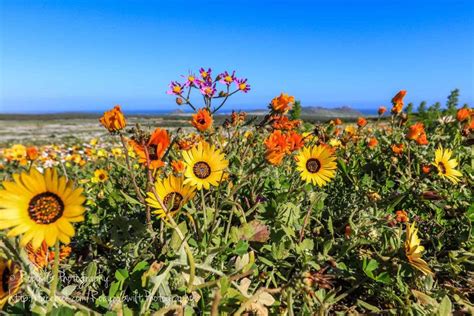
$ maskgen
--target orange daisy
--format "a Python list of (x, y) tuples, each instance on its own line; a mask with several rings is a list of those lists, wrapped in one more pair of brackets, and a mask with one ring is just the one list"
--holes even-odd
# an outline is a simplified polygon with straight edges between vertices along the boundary
[(393, 106), (391, 111), (393, 114), (397, 114), (401, 112), (404, 104), (403, 100), (407, 92), (406, 90), (401, 90), (392, 98), (392, 102)]
[(99, 121), (109, 132), (116, 132), (126, 127), (126, 121), (124, 116), (119, 105), (116, 105), (112, 110), (108, 111), (106, 111)]
[(285, 113), (290, 110), (295, 100), (294, 97), (284, 93), (281, 93), (280, 96), (274, 98), (271, 102), (271, 108), (274, 112), (281, 113)]
[(197, 113), (192, 116), (192, 120), (191, 122), (193, 126), (197, 129), (202, 132), (207, 130), (211, 128), (213, 123), (213, 119), (208, 109), (202, 108), (204, 109), (199, 109)]

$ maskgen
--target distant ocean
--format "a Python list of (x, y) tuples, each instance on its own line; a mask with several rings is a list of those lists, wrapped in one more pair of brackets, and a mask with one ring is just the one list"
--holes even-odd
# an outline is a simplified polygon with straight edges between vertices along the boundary
[[(129, 109), (125, 112), (132, 115), (161, 115), (172, 114), (179, 110), (185, 113), (192, 113), (192, 110), (188, 108), (181, 108), (177, 109), (173, 109), (169, 110), (162, 109), (154, 110), (156, 109), (137, 110)], [(365, 115), (377, 115), (377, 108), (358, 108), (354, 107), (353, 109)], [(254, 107), (256, 108), (245, 108), (240, 111), (247, 112), (264, 110), (264, 108)], [(218, 114), (224, 115), (232, 113), (232, 110), (227, 109), (219, 110)], [(328, 107), (325, 109), (332, 109), (335, 107)], [(96, 113), (101, 113), (103, 112), (97, 111)], [(235, 111), (239, 111), (239, 109), (235, 109)]]
[[(77, 110), (73, 109), (69, 111), (59, 110), (48, 110), (30, 111), (26, 112), (21, 110), (19, 111), (10, 110), (8, 111), (4, 111), (0, 108), (0, 114), (19, 114), (36, 115), (59, 114), (81, 114), (102, 115), (104, 112), (104, 110)], [(125, 114), (134, 115), (146, 115), (146, 116), (174, 114), (179, 112), (184, 113), (190, 113), (194, 112), (189, 108), (185, 107), (181, 107), (179, 108), (175, 108), (165, 109), (161, 108), (155, 109), (132, 109), (128, 108), (124, 109)], [(350, 107), (364, 115), (377, 115), (377, 108), (364, 108)], [(265, 111), (265, 107), (246, 107), (241, 109), (233, 109), (236, 111), (250, 112), (255, 111)], [(218, 114), (225, 115), (232, 113), (232, 109), (224, 108), (220, 110), (219, 109)], [(321, 107), (327, 109), (334, 109), (338, 107)]]

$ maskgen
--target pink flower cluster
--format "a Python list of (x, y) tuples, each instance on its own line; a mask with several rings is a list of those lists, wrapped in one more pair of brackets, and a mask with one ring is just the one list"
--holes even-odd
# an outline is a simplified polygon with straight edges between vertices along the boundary
[[(250, 86), (247, 82), (247, 79), (241, 78), (237, 78), (234, 71), (230, 73), (226, 71), (218, 75), (214, 79), (212, 76), (212, 69), (199, 68), (199, 77), (192, 73), (184, 77), (186, 78), (186, 82), (183, 84), (176, 81), (172, 81), (169, 86), (168, 94), (183, 96), (184, 90), (186, 88), (190, 89), (195, 88), (199, 90), (201, 94), (209, 98), (213, 98), (216, 94), (217, 90), (216, 87), (217, 83), (225, 84), (227, 92), (222, 91), (218, 96), (233, 94), (239, 91), (246, 93), (250, 90)], [(232, 92), (229, 91), (233, 83), (235, 84), (236, 90)]]

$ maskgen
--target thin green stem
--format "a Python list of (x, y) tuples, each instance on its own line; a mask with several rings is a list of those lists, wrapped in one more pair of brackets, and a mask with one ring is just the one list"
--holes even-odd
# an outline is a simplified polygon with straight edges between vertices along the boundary
[(204, 190), (200, 190), (201, 198), (201, 207), (203, 212), (204, 222), (204, 229), (207, 229), (208, 221), (207, 223), (206, 205), (205, 201)]
[(51, 311), (54, 304), (55, 297), (59, 280), (59, 269), (60, 245), (59, 240), (57, 240), (55, 246), (54, 258), (53, 273), (53, 278), (51, 283), (49, 297), (49, 301), (47, 307), (47, 312)]

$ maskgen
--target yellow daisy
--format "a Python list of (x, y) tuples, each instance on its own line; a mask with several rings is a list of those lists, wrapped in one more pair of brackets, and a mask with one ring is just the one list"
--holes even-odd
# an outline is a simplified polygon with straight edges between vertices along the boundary
[(22, 283), (22, 272), (19, 265), (15, 263), (11, 260), (0, 258), (0, 310), (2, 310), (4, 306), (8, 299), (16, 294), (19, 290)]
[[(157, 180), (155, 184), (155, 190), (165, 206), (172, 216), (182, 208), (188, 201), (194, 197), (195, 193), (195, 188), (189, 185), (185, 185), (182, 177), (176, 177), (172, 175), (167, 178)], [(163, 218), (167, 216), (156, 198), (153, 192), (147, 192), (148, 197), (146, 200), (148, 204), (155, 210), (153, 213), (158, 215), (158, 217)]]
[(411, 224), (407, 223), (406, 228), (406, 233), (405, 250), (406, 256), (410, 264), (415, 268), (421, 271), (423, 274), (428, 275), (428, 274), (433, 275), (433, 273), (428, 266), (428, 265), (421, 257), (422, 252), (424, 251), (424, 247), (420, 245), (420, 240), (417, 235), (418, 230), (415, 226), (415, 223)]
[(201, 142), (199, 145), (187, 151), (183, 151), (183, 156), (186, 167), (185, 175), (186, 179), (183, 183), (196, 186), (199, 191), (203, 188), (209, 189), (211, 185), (216, 186), (221, 181), (224, 169), (228, 168), (228, 160), (226, 160), (224, 154), (219, 150), (205, 142)]
[(305, 147), (300, 151), (296, 157), (297, 161), (297, 170), (299, 170), (301, 174), (301, 178), (308, 183), (316, 184), (321, 187), (327, 184), (331, 179), (335, 177), (336, 167), (335, 157), (330, 148), (322, 145), (310, 147)]
[(446, 178), (455, 184), (459, 182), (459, 178), (463, 174), (454, 168), (459, 164), (455, 159), (450, 159), (452, 155), (452, 151), (448, 149), (443, 150), (441, 146), (435, 151), (435, 159), (434, 166), (436, 166), (439, 172), (438, 173), (442, 178)]
[(109, 177), (108, 173), (106, 170), (100, 169), (98, 169), (94, 171), (94, 177), (90, 180), (94, 183), (102, 183), (107, 181)]
[(0, 190), (0, 229), (12, 228), (6, 235), (10, 237), (23, 234), (20, 244), (23, 248), (31, 241), (33, 248), (37, 249), (44, 240), (48, 246), (53, 246), (58, 239), (67, 245), (75, 232), (72, 222), (79, 222), (84, 220), (83, 214), (85, 209), (82, 205), (85, 199), (80, 188), (74, 188), (71, 181), (67, 181), (65, 177), (59, 177), (56, 170), (48, 169), (42, 174), (33, 168), (29, 173), (13, 174), (14, 181), (3, 181), (4, 190)]

